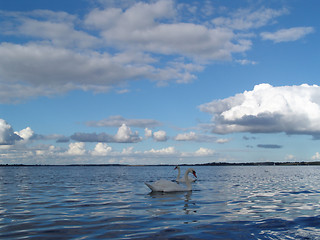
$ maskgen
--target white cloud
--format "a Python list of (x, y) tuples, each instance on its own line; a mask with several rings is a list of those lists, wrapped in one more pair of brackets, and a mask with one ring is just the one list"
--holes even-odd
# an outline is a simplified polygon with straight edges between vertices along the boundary
[[(0, 44), (0, 68), (1, 72), (0, 76), (5, 80), (11, 80), (14, 84), (7, 85), (3, 83), (7, 90), (12, 90), (19, 89), (18, 81), (23, 81), (27, 87), (34, 85), (36, 88), (33, 92), (22, 94), (26, 97), (30, 95), (40, 94), (41, 91), (45, 91), (45, 94), (57, 94), (59, 91), (64, 92), (75, 89), (91, 90), (99, 92), (109, 90), (111, 86), (115, 84), (115, 80), (122, 81), (131, 78), (135, 78), (144, 74), (149, 74), (149, 70), (144, 67), (128, 67), (115, 63), (110, 55), (106, 54), (99, 54), (94, 52), (78, 53), (71, 50), (49, 46), (30, 44), (26, 46), (6, 43)], [(15, 94), (14, 97), (20, 97)]]
[(214, 150), (201, 147), (195, 152), (196, 157), (197, 156), (209, 156), (214, 154), (215, 152)]
[(178, 134), (175, 138), (176, 141), (187, 141), (196, 140), (197, 138), (197, 136), (195, 132), (188, 132), (190, 133), (186, 133)]
[(158, 131), (153, 133), (153, 139), (156, 141), (167, 141), (167, 139), (168, 139), (165, 131), (161, 130)]
[(17, 141), (23, 140), (22, 139), (19, 135), (14, 132), (11, 126), (5, 120), (1, 119), (0, 120), (0, 145), (11, 145), (15, 144), (16, 140)]
[(161, 130), (154, 132), (151, 131), (153, 130), (146, 128), (145, 129), (145, 137), (148, 138), (152, 137), (154, 141), (161, 142), (167, 141), (168, 140), (167, 133), (165, 131)]
[[(82, 142), (74, 142), (69, 144), (68, 149), (43, 144), (37, 145), (19, 145), (18, 149), (13, 146), (9, 148), (2, 148), (7, 145), (0, 146), (1, 151), (0, 156), (0, 163), (46, 164), (74, 164), (79, 163), (83, 164), (92, 163), (112, 163), (135, 164), (156, 164), (163, 163), (170, 164), (175, 164), (184, 160), (189, 161), (196, 157), (195, 162), (211, 161), (215, 155), (215, 151), (207, 148), (199, 148), (198, 150), (190, 152), (182, 152), (171, 146), (158, 149), (153, 148), (143, 151), (138, 151), (134, 150), (133, 146), (123, 148), (122, 151), (116, 151), (105, 143), (98, 143), (90, 149)], [(12, 147), (14, 148), (13, 152)]]
[(69, 148), (67, 152), (65, 153), (68, 155), (84, 155), (86, 152), (85, 147), (85, 143), (81, 142), (74, 142), (76, 143), (71, 143), (69, 144)]
[(284, 132), (288, 134), (306, 134), (314, 136), (314, 138), (319, 138), (320, 132), (320, 87), (316, 85), (309, 85), (305, 84), (298, 86), (290, 86), (274, 87), (268, 84), (261, 84), (255, 86), (252, 91), (247, 91), (225, 99), (217, 100), (201, 105), (199, 110), (213, 114), (212, 132), (222, 134), (237, 132), (266, 133), (277, 132)]
[[(235, 53), (242, 53), (250, 49), (252, 44), (250, 39), (254, 36), (237, 32), (260, 27), (272, 22), (277, 17), (285, 13), (285, 10), (260, 9), (255, 11), (249, 10), (240, 10), (227, 17), (215, 19), (213, 24), (200, 20), (202, 16), (196, 14), (198, 7), (185, 4), (195, 19), (191, 21), (184, 19), (185, 11), (179, 11), (182, 5), (170, 0), (160, 0), (149, 2), (113, 3), (106, 4), (109, 8), (94, 9), (85, 16), (73, 15), (63, 12), (55, 12), (47, 10), (38, 10), (30, 12), (2, 12), (3, 16), (0, 23), (4, 28), (3, 33), (18, 38), (19, 43), (4, 42), (0, 44), (0, 102), (11, 103), (34, 97), (63, 94), (69, 91), (80, 90), (98, 92), (107, 92), (130, 81), (145, 79), (155, 81), (158, 86), (163, 86), (172, 81), (179, 83), (188, 83), (197, 78), (194, 73), (203, 70), (205, 64), (213, 60), (218, 61), (231, 60)], [(212, 14), (212, 4), (205, 2), (205, 9)], [(254, 61), (244, 60), (237, 60), (241, 64), (254, 64)], [(12, 22), (12, 24), (1, 24), (4, 22)]]
[(213, 135), (199, 134), (192, 131), (188, 133), (184, 133), (178, 134), (175, 138), (174, 136), (174, 140), (179, 141), (187, 141), (204, 142), (216, 142), (217, 138), (214, 136)]
[(121, 153), (123, 155), (129, 155), (134, 153), (133, 150), (134, 149), (131, 145), (131, 147), (124, 148)]
[(92, 47), (95, 45), (100, 44), (100, 40), (95, 37), (88, 34), (84, 32), (75, 30), (75, 26), (70, 22), (61, 22), (45, 21), (41, 21), (33, 19), (26, 19), (21, 25), (18, 30), (20, 34), (28, 36), (40, 38), (41, 39), (50, 41), (54, 46), (63, 47), (76, 47), (85, 48)]
[(141, 141), (141, 136), (140, 138), (138, 132), (133, 133), (131, 130), (126, 124), (122, 124), (118, 131), (114, 137), (114, 139), (118, 142), (128, 143), (131, 142), (136, 142)]
[(35, 154), (38, 156), (45, 156), (50, 155), (51, 157), (54, 153), (55, 155), (56, 147), (52, 145), (50, 145), (44, 149), (43, 148), (39, 149), (37, 149), (35, 150)]
[(314, 156), (311, 157), (312, 160), (320, 160), (320, 153), (318, 152), (316, 152)]
[(112, 148), (105, 143), (97, 143), (94, 149), (91, 153), (93, 156), (107, 156), (111, 151), (112, 153)]
[(95, 9), (88, 15), (85, 21), (90, 27), (94, 26), (102, 31), (102, 35), (108, 43), (117, 45), (118, 47), (128, 49), (137, 49), (154, 53), (169, 54), (178, 54), (195, 58), (214, 59), (212, 60), (230, 59), (232, 52), (245, 51), (250, 47), (246, 43), (240, 41), (235, 44), (233, 32), (222, 28), (209, 28), (204, 25), (182, 22), (175, 22), (174, 20), (177, 13), (175, 7), (174, 2), (169, 0), (161, 0), (153, 3), (137, 3), (123, 11), (122, 9), (116, 8), (101, 10)]
[(230, 139), (222, 138), (220, 138), (216, 140), (216, 143), (222, 144), (226, 143), (230, 141)]
[(18, 132), (15, 132), (15, 134), (19, 135), (23, 140), (23, 142), (25, 142), (29, 140), (30, 138), (34, 136), (34, 131), (29, 127), (26, 128)]
[(78, 51), (47, 45), (32, 44), (22, 45), (7, 43), (2, 43), (0, 46), (0, 75), (1, 79), (0, 84), (0, 102), (12, 102), (33, 97), (55, 95), (78, 89), (87, 91), (88, 90), (96, 92), (107, 92), (115, 86), (130, 80), (143, 79), (148, 79), (163, 82), (174, 80), (179, 82), (183, 79), (188, 79), (196, 77), (188, 71), (189, 65), (182, 64), (171, 67), (157, 68), (149, 64), (144, 64), (136, 63), (133, 57), (131, 63), (121, 63), (113, 56), (106, 53), (100, 53), (93, 51)]
[(294, 41), (298, 40), (311, 33), (314, 32), (314, 28), (312, 27), (294, 27), (292, 28), (286, 29), (282, 29), (277, 31), (273, 33), (269, 32), (264, 32), (260, 34), (263, 40), (271, 40), (275, 42), (276, 43), (283, 42)]
[(170, 155), (177, 154), (177, 152), (175, 148), (171, 146), (172, 147), (163, 148), (158, 150), (152, 149), (148, 151), (143, 152), (146, 154), (162, 155)]
[(152, 137), (152, 130), (147, 128), (145, 128), (145, 137), (148, 138)]
[(181, 155), (181, 157), (194, 158), (194, 157), (198, 158), (202, 157), (201, 158), (211, 157), (215, 155), (215, 151), (214, 150), (202, 147), (199, 148), (199, 149), (193, 152), (183, 152), (179, 155)]

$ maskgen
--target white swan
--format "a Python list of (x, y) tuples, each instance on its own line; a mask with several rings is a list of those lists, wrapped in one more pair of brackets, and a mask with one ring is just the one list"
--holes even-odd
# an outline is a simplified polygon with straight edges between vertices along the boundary
[[(185, 183), (185, 179), (184, 178), (180, 178), (181, 172), (180, 167), (178, 166), (176, 166), (175, 169), (178, 169), (178, 175), (176, 179), (176, 182), (183, 183)], [(195, 182), (196, 180), (197, 179), (191, 178), (188, 177), (189, 181), (191, 182)]]
[(185, 172), (184, 176), (186, 184), (186, 188), (184, 187), (183, 187), (177, 183), (162, 179), (157, 181), (153, 184), (145, 183), (151, 190), (153, 192), (172, 192), (191, 191), (192, 189), (192, 187), (190, 181), (188, 177), (188, 174), (191, 173), (197, 178), (195, 170), (191, 168), (190, 168)]

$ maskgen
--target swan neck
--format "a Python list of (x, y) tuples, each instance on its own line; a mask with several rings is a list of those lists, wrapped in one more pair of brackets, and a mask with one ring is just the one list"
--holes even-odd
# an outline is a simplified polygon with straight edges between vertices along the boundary
[(190, 173), (189, 169), (185, 172), (184, 177), (187, 188), (187, 190), (191, 190), (192, 189), (189, 178), (188, 177), (189, 172)]
[(178, 180), (180, 179), (181, 172), (180, 167), (177, 167), (178, 171), (177, 181)]

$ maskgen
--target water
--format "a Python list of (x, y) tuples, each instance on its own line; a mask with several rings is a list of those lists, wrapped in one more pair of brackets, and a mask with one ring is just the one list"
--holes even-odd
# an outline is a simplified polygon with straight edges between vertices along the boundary
[[(279, 166), (254, 167), (250, 166), (223, 167), (211, 166), (193, 167), (197, 172), (198, 180), (193, 186), (193, 191), (189, 193), (151, 194), (143, 182), (151, 182), (161, 178), (174, 179), (178, 172), (169, 167), (80, 166), (58, 166), (16, 167), (0, 167), (0, 239), (196, 239), (320, 239), (320, 167), (312, 166), (293, 166), (289, 167)], [(187, 167), (181, 168), (183, 173)]]

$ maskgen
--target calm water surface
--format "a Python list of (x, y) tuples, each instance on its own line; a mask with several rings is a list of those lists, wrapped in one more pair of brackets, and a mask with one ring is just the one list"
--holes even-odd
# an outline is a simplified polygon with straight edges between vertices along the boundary
[[(198, 180), (193, 186), (193, 191), (189, 193), (151, 194), (144, 182), (151, 182), (163, 178), (173, 180), (178, 173), (171, 167), (154, 167), (78, 166), (48, 166), (28, 167), (0, 167), (0, 239), (164, 239), (320, 239), (320, 167), (308, 166), (285, 166), (251, 167), (247, 166), (227, 167), (193, 167), (197, 172)], [(182, 167), (182, 173), (188, 168)]]

